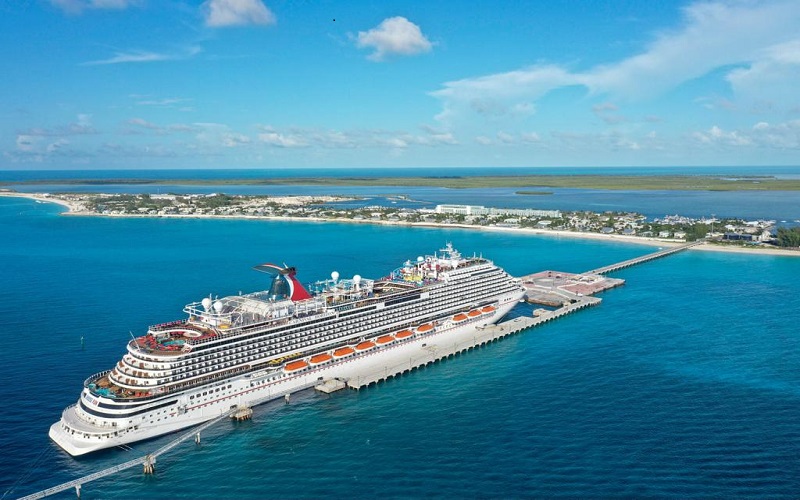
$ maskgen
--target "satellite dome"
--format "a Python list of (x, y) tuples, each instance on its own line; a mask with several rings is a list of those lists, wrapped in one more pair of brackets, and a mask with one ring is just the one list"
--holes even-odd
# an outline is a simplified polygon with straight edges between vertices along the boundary
[(421, 256), (418, 256), (417, 258), (417, 262), (423, 262), (424, 260), (425, 259)]
[(360, 282), (362, 278), (360, 275), (356, 274), (357, 275), (354, 275), (352, 280), (354, 284), (358, 285)]
[(218, 300), (214, 302), (213, 306), (216, 313), (221, 313), (224, 306), (224, 304), (220, 301)]
[(331, 274), (331, 278), (332, 278), (334, 282), (338, 280), (340, 275), (339, 274), (337, 271), (333, 271)]
[(203, 299), (201, 303), (205, 311), (208, 311), (212, 304), (212, 300), (209, 298), (207, 297)]

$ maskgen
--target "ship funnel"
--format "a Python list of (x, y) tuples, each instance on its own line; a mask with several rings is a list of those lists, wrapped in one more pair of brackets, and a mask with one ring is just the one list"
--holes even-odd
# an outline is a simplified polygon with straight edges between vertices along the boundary
[(296, 271), (295, 267), (281, 267), (274, 264), (268, 263), (253, 267), (254, 269), (274, 276), (269, 293), (271, 298), (278, 300), (289, 299), (293, 301), (304, 300), (310, 298), (311, 296), (295, 277)]

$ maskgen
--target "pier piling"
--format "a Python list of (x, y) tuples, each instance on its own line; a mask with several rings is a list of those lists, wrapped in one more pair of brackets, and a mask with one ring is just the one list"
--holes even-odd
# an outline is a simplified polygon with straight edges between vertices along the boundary
[[(327, 381), (320, 385), (318, 381), (310, 382), (295, 389), (300, 390), (316, 386), (324, 387), (326, 392), (346, 387), (357, 390), (433, 364), (479, 347), (483, 347), (504, 337), (515, 334), (582, 309), (599, 304), (602, 300), (590, 295), (620, 285), (625, 281), (606, 278), (604, 283), (598, 280), (599, 275), (676, 253), (705, 242), (695, 241), (619, 263), (595, 269), (581, 275), (573, 275), (578, 281), (562, 288), (554, 281), (563, 277), (549, 270), (520, 278), (528, 290), (540, 295), (529, 294), (528, 298), (538, 303), (548, 305), (546, 301), (552, 301), (553, 306), (559, 306), (554, 310), (541, 309), (534, 317), (518, 317), (477, 329), (473, 336), (450, 345), (422, 344), (419, 354), (395, 365), (374, 367), (372, 373), (356, 373)], [(237, 407), (201, 425), (150, 454), (27, 496), (22, 499), (38, 499), (74, 488), (77, 498), (81, 498), (83, 484), (108, 476), (141, 464), (145, 475), (155, 474), (156, 457), (168, 452), (184, 441), (194, 437), (196, 444), (200, 445), (200, 432), (227, 417), (241, 409)], [(252, 402), (253, 405), (280, 397), (277, 393), (261, 400)], [(290, 392), (284, 395), (285, 404), (290, 404)], [(248, 419), (253, 412), (249, 409)], [(85, 340), (81, 337), (82, 347)]]

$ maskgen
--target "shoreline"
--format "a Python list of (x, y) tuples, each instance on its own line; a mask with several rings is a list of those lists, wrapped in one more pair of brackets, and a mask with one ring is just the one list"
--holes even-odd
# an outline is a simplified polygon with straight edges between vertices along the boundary
[[(60, 215), (74, 216), (121, 218), (150, 218), (246, 220), (305, 222), (323, 223), (327, 222), (365, 224), (444, 229), (453, 228), (457, 229), (499, 232), (561, 238), (562, 237), (588, 240), (609, 241), (658, 247), (668, 247), (682, 245), (685, 241), (665, 240), (648, 237), (568, 231), (546, 230), (531, 228), (514, 228), (490, 226), (477, 226), (465, 224), (448, 224), (432, 222), (410, 222), (361, 219), (277, 216), (166, 214), (161, 215), (139, 214), (101, 214), (84, 210), (83, 204), (40, 193), (23, 193), (12, 191), (0, 191), (0, 196), (29, 199), (45, 203), (54, 203), (66, 208)], [(800, 251), (790, 249), (717, 245), (705, 243), (691, 248), (690, 250), (760, 255), (800, 257)]]

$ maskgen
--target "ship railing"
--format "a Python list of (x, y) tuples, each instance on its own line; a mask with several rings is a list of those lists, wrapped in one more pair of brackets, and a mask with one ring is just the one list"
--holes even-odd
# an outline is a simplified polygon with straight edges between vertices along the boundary
[(88, 388), (89, 384), (92, 383), (100, 378), (101, 378), (111, 372), (111, 370), (104, 370), (106, 371), (99, 372), (85, 379), (84, 384), (83, 384), (85, 388)]
[[(300, 323), (310, 316), (316, 313), (327, 316), (331, 316), (336, 314), (335, 310), (327, 309), (317, 309), (309, 312), (303, 311), (302, 312), (296, 311), (294, 315), (281, 317), (281, 318), (265, 320), (258, 320), (241, 324), (222, 330), (217, 329), (218, 335), (223, 336), (234, 334), (246, 334), (273, 327), (289, 325)], [(191, 338), (185, 339), (186, 344), (194, 346), (213, 341), (219, 340), (219, 336), (204, 338)], [(173, 351), (177, 354), (184, 354), (180, 351)]]
[(119, 396), (114, 400), (118, 402), (143, 402), (179, 393), (192, 388), (205, 385), (211, 382), (226, 380), (231, 377), (253, 371), (253, 367), (247, 364), (246, 366), (234, 367), (224, 371), (206, 375), (165, 388), (160, 392), (146, 396), (129, 397)]
[(182, 319), (178, 320), (159, 324), (150, 326), (149, 330), (153, 332), (158, 332), (171, 329), (178, 327), (184, 326), (188, 320)]

